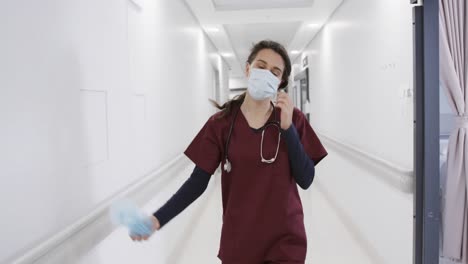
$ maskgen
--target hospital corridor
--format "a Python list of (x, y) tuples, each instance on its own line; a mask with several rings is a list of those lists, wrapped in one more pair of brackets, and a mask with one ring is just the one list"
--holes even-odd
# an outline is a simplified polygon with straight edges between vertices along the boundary
[(127, 263), (150, 264), (238, 264), (285, 263), (328, 264), (468, 264), (466, 192), (468, 173), (466, 148), (468, 125), (466, 111), (465, 13), (468, 8), (463, 0), (75, 0), (1, 1), (0, 14), (0, 264), (106, 264)]

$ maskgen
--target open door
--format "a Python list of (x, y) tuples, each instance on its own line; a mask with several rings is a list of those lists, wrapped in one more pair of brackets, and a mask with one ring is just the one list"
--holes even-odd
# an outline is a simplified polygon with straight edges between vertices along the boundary
[(296, 87), (298, 95), (297, 100), (298, 100), (297, 104), (300, 109), (305, 115), (308, 121), (310, 121), (310, 110), (308, 106), (309, 102), (310, 102), (309, 95), (309, 91), (308, 68), (306, 68), (295, 76), (294, 79), (295, 83), (299, 83), (299, 87), (298, 88), (296, 84)]

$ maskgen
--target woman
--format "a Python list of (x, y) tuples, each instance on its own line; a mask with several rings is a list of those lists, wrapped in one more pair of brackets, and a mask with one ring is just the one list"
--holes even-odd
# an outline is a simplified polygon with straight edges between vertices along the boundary
[[(188, 206), (204, 192), (211, 176), (221, 163), (222, 173), (223, 223), (218, 257), (226, 264), (235, 263), (249, 264), (270, 263), (305, 263), (307, 243), (303, 219), (303, 210), (297, 187), (307, 189), (313, 181), (316, 165), (325, 157), (327, 153), (301, 111), (294, 107), (291, 99), (286, 93), (278, 90), (287, 86), (291, 70), (291, 63), (287, 53), (283, 46), (273, 41), (261, 41), (253, 47), (246, 65), (246, 75), (248, 79), (248, 88), (246, 92), (221, 106), (215, 103), (220, 110), (209, 119), (184, 152), (196, 165), (190, 177), (170, 200), (152, 215), (153, 230), (158, 230)], [(149, 237), (131, 236), (133, 240), (145, 240)], [(277, 96), (276, 105), (270, 100)]]

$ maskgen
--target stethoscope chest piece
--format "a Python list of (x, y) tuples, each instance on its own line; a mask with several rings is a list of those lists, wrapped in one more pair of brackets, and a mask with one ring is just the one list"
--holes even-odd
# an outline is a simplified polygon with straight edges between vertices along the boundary
[(229, 173), (231, 170), (231, 164), (227, 158), (226, 161), (224, 165), (224, 170)]

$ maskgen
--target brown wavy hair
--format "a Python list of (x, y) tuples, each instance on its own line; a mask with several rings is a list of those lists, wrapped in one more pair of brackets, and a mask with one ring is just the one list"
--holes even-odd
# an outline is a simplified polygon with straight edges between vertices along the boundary
[[(251, 52), (247, 60), (247, 63), (252, 64), (256, 57), (259, 52), (264, 49), (270, 49), (274, 51), (281, 56), (284, 62), (285, 67), (282, 76), (282, 80), (279, 89), (287, 87), (290, 74), (291, 74), (291, 62), (287, 51), (284, 46), (277, 42), (270, 40), (263, 40), (252, 46)], [(226, 102), (222, 105), (218, 104), (215, 100), (210, 99), (211, 103), (217, 108), (222, 111), (219, 117), (223, 117), (231, 113), (232, 108), (234, 104), (240, 104), (245, 100), (246, 92), (241, 94)]]

